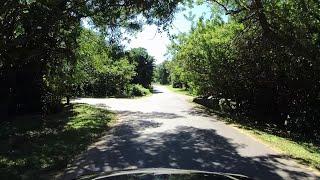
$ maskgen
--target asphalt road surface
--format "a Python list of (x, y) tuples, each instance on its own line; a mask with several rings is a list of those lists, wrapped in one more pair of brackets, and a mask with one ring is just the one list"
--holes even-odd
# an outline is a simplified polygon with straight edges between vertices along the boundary
[(152, 96), (136, 99), (79, 99), (74, 102), (79, 103), (86, 103), (112, 110), (118, 114), (119, 120), (108, 132), (105, 136), (97, 140), (98, 142), (89, 147), (87, 151), (77, 157), (75, 161), (71, 163), (63, 175), (63, 179), (71, 179), (86, 174), (105, 172), (117, 170), (143, 168), (167, 168), (201, 170), (219, 172), (233, 173), (245, 175), (257, 179), (320, 179), (318, 172), (301, 165), (279, 153), (273, 150), (266, 145), (249, 136), (242, 133), (237, 129), (218, 120), (218, 117), (209, 114), (194, 104), (190, 103), (190, 97), (174, 93), (161, 86), (155, 86), (155, 92)]

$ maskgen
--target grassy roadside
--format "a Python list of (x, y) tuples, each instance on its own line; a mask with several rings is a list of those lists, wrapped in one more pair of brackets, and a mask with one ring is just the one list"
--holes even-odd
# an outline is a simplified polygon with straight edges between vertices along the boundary
[(319, 171), (320, 171), (320, 147), (312, 143), (301, 140), (294, 139), (287, 135), (281, 135), (280, 130), (276, 129), (269, 128), (265, 126), (259, 126), (255, 124), (250, 124), (245, 122), (242, 122), (234, 118), (231, 118), (227, 116), (220, 114), (220, 112), (216, 112), (208, 109), (201, 105), (198, 105), (205, 108), (206, 110), (218, 115), (220, 121), (224, 121), (229, 124), (236, 128), (242, 132), (258, 140), (267, 145), (273, 149), (291, 158), (296, 160), (300, 163), (306, 165)]
[(288, 156), (296, 160), (302, 164), (309, 166), (320, 171), (320, 147), (311, 143), (304, 142), (300, 141), (295, 141), (289, 138), (285, 138), (260, 130), (240, 124), (236, 123), (232, 123), (239, 129), (246, 134), (250, 135), (272, 147), (274, 149), (279, 151), (283, 154)]
[(10, 121), (2, 122), (0, 128), (0, 179), (37, 179), (50, 173), (64, 169), (67, 165), (74, 157), (82, 152), (106, 131), (110, 123), (115, 120), (115, 115), (109, 111), (82, 104), (75, 104), (75, 105), (67, 107), (60, 114), (51, 115), (43, 120), (38, 116), (30, 116), (20, 117)]
[[(282, 137), (274, 132), (277, 130), (270, 130), (270, 128), (266, 128), (261, 126), (259, 127), (253, 124), (249, 124), (245, 122), (241, 122), (233, 118), (223, 115), (224, 116), (219, 116), (221, 120), (226, 122), (232, 125), (244, 133), (255, 138), (276, 150), (296, 160), (301, 163), (311, 167), (315, 169), (320, 170), (320, 147), (314, 144), (308, 142), (295, 140), (289, 137)], [(189, 91), (182, 89), (178, 88), (174, 88), (169, 85), (165, 86), (170, 90), (177, 93), (195, 97), (195, 95), (190, 94)], [(201, 105), (200, 106), (207, 111), (217, 113)]]
[(164, 86), (170, 90), (177, 93), (190, 96), (195, 97), (195, 95), (194, 95), (187, 90), (186, 89), (176, 88), (172, 87), (172, 85), (161, 85)]

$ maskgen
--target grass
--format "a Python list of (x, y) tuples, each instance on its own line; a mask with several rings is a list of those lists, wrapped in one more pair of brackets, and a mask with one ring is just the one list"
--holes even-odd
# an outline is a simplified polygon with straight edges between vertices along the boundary
[(320, 150), (319, 146), (310, 143), (299, 141), (295, 141), (289, 138), (286, 138), (282, 137), (266, 132), (260, 130), (247, 127), (246, 126), (237, 124), (239, 128), (240, 128), (246, 133), (255, 137), (263, 142), (264, 142), (273, 148), (294, 159), (295, 159), (301, 163), (309, 166), (314, 168), (318, 170), (320, 170)]
[(302, 138), (297, 138), (297, 136), (291, 135), (284, 131), (277, 128), (270, 128), (270, 126), (264, 125), (258, 125), (254, 123), (249, 123), (247, 118), (242, 118), (247, 120), (242, 120), (238, 116), (237, 118), (229, 116), (217, 111), (213, 111), (219, 115), (219, 119), (228, 123), (232, 125), (237, 128), (244, 133), (249, 135), (259, 140), (274, 149), (291, 158), (296, 160), (302, 164), (306, 165), (315, 169), (320, 170), (320, 149), (319, 145), (310, 142)]
[(72, 106), (65, 107), (64, 111), (58, 114), (48, 116), (45, 120), (39, 116), (29, 116), (19, 117), (9, 121), (2, 121), (0, 128), (0, 179), (35, 179), (48, 178), (48, 174), (64, 169), (71, 160), (83, 151), (106, 131), (109, 124), (115, 119), (115, 115), (109, 111), (82, 104), (76, 104)]
[(193, 94), (189, 91), (187, 89), (177, 88), (172, 87), (172, 85), (163, 85), (166, 87), (170, 90), (177, 93), (190, 96), (196, 96)]

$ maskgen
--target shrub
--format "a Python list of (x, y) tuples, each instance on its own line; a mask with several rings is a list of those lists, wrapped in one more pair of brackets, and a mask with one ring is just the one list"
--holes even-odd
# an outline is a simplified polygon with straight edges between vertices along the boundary
[(132, 85), (128, 85), (125, 91), (125, 95), (129, 97), (140, 96), (144, 96), (150, 94), (150, 90), (143, 87), (142, 85), (138, 84), (134, 84)]

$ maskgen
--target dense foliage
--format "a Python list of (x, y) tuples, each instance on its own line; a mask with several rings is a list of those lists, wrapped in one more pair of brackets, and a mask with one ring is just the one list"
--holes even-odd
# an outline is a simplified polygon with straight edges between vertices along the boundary
[(155, 73), (155, 77), (154, 77), (156, 82), (158, 82), (163, 85), (169, 84), (170, 82), (170, 74), (169, 69), (168, 65), (169, 67), (169, 62), (167, 61), (165, 61), (156, 66)]
[(173, 61), (169, 63), (172, 83), (186, 83), (195, 92), (199, 95), (226, 99), (232, 105), (232, 109), (239, 113), (256, 117), (259, 122), (271, 122), (289, 131), (303, 133), (309, 137), (319, 136), (320, 119), (320, 103), (319, 98), (320, 78), (319, 74), (320, 50), (320, 3), (311, 0), (265, 1), (258, 0), (248, 1), (215, 1), (217, 5), (231, 16), (227, 22), (216, 16), (211, 20), (204, 22), (200, 20), (197, 25), (190, 33), (179, 35), (171, 44), (170, 51), (173, 56)]
[(146, 49), (142, 48), (135, 48), (131, 50), (130, 50), (128, 54), (128, 58), (130, 62), (136, 65), (136, 66), (135, 70), (136, 74), (133, 78), (132, 83), (141, 85), (145, 88), (149, 88), (151, 87), (152, 79), (153, 79), (154, 63), (155, 59), (147, 53)]
[(109, 44), (105, 41), (104, 37), (93, 32), (87, 30), (83, 30), (78, 40), (79, 46), (77, 53), (77, 61), (74, 69), (73, 78), (73, 94), (85, 96), (99, 97), (103, 97), (115, 95), (123, 95), (126, 87), (131, 81), (134, 75), (136, 74), (135, 69), (135, 65), (129, 62), (122, 47)]
[[(124, 1), (102, 0), (87, 1), (83, 0), (7, 0), (2, 3), (0, 10), (0, 91), (1, 96), (0, 103), (1, 114), (10, 114), (14, 115), (20, 113), (45, 111), (55, 109), (60, 105), (61, 97), (69, 92), (73, 85), (69, 83), (73, 78), (73, 67), (76, 62), (76, 50), (79, 45), (77, 41), (81, 30), (81, 20), (85, 20), (108, 39), (109, 41), (114, 43), (121, 40), (120, 35), (125, 30), (129, 32), (140, 29), (142, 25), (146, 23), (150, 24), (165, 25), (172, 19), (172, 16), (180, 0), (141, 1), (129, 0)], [(125, 69), (114, 69), (111, 71), (125, 71)], [(114, 63), (126, 63), (126, 61), (120, 60)], [(65, 89), (61, 88), (62, 85), (66, 87)], [(102, 69), (96, 71), (106, 71)], [(125, 82), (127, 77), (123, 77)], [(115, 76), (113, 72), (111, 76)], [(103, 90), (102, 94), (106, 94)]]
[[(138, 48), (127, 51), (126, 52), (122, 46), (117, 46), (114, 44), (109, 44), (105, 41), (104, 36), (99, 35), (91, 31), (86, 30), (82, 30), (81, 34), (78, 40), (79, 46), (77, 53), (77, 60), (73, 72), (71, 80), (69, 84), (72, 85), (71, 92), (70, 94), (78, 96), (103, 97), (110, 96), (139, 96), (146, 95), (148, 90), (146, 88), (150, 88), (151, 84), (150, 79), (152, 79), (153, 71), (153, 65), (154, 59), (142, 48)], [(65, 89), (64, 85), (59, 87), (61, 87)], [(144, 86), (145, 88), (139, 86), (138, 85)]]
[[(139, 96), (146, 95), (148, 90), (144, 88), (150, 88), (151, 84), (150, 79), (152, 79), (153, 73), (153, 65), (154, 59), (142, 48), (137, 48), (125, 51), (123, 46), (108, 43), (103, 36), (98, 33), (83, 28), (77, 41), (79, 45), (76, 52), (76, 62), (72, 67), (72, 74), (66, 78), (66, 76), (61, 77), (57, 73), (54, 77), (57, 79), (64, 80), (56, 87), (61, 89), (59, 94), (67, 96), (98, 97), (116, 96), (124, 97)], [(69, 67), (66, 63), (62, 67)], [(62, 72), (59, 73), (61, 75), (68, 71)], [(50, 85), (54, 84), (51, 80)], [(64, 85), (65, 82), (68, 85)]]
[(145, 96), (151, 93), (150, 90), (151, 89), (148, 89), (139, 84), (129, 84), (128, 86), (127, 84), (124, 95), (128, 97), (134, 97)]

